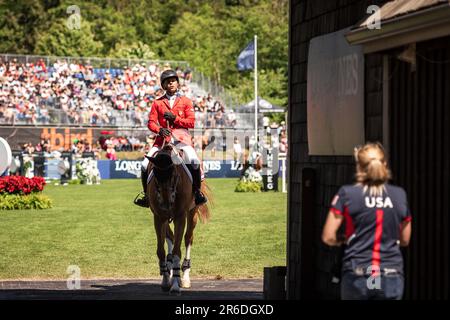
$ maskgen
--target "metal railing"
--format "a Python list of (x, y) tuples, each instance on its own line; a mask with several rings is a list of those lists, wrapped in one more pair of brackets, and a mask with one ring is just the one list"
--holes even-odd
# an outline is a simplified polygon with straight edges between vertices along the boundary
[(242, 105), (233, 97), (225, 91), (224, 87), (221, 86), (202, 73), (194, 69), (193, 70), (193, 74), (192, 81), (197, 84), (204, 89), (207, 93), (211, 93), (212, 96), (220, 98), (224, 105), (237, 111)]
[[(148, 112), (117, 110), (113, 109), (104, 114), (91, 113), (84, 111), (77, 113), (77, 118), (63, 110), (54, 108), (49, 108), (47, 112), (41, 113), (38, 107), (36, 114), (30, 114), (14, 113), (13, 117), (6, 118), (5, 116), (0, 117), (0, 125), (30, 125), (34, 126), (55, 125), (61, 126), (64, 125), (86, 127), (121, 127), (146, 128), (148, 119)], [(195, 127), (200, 129), (217, 128), (250, 129), (254, 128), (254, 115), (249, 113), (239, 113), (195, 112), (196, 119), (195, 123)], [(261, 126), (263, 114), (259, 120), (259, 125)]]

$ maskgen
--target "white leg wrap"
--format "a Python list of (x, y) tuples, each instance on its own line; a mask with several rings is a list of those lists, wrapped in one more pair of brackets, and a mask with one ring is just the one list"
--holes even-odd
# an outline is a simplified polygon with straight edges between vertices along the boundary
[(189, 288), (191, 287), (190, 274), (189, 276), (190, 270), (191, 269), (186, 269), (183, 273), (183, 277), (181, 283), (183, 288)]
[[(183, 275), (181, 283), (183, 288), (190, 288), (191, 286), (190, 275), (190, 268), (183, 270)], [(188, 260), (190, 260), (191, 245), (188, 245), (186, 249), (186, 255), (185, 259)]]

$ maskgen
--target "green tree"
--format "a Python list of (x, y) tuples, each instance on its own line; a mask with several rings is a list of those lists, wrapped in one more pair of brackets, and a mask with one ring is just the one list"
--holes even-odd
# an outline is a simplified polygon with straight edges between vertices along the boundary
[(148, 60), (156, 60), (157, 58), (156, 53), (146, 44), (140, 41), (131, 45), (126, 43), (121, 43), (117, 44), (115, 48), (110, 52), (109, 56), (119, 58), (143, 59)]
[(51, 24), (49, 31), (37, 39), (35, 53), (44, 55), (67, 56), (82, 56), (91, 57), (100, 55), (102, 48), (102, 42), (95, 41), (91, 23), (83, 19), (80, 21), (80, 29), (72, 29), (67, 26), (67, 19), (58, 19)]
[(39, 27), (46, 18), (46, 7), (43, 6), (39, 0), (29, 0), (27, 1), (3, 1), (0, 5), (0, 52), (19, 53), (25, 54), (34, 53), (35, 43), (35, 39), (38, 33)]

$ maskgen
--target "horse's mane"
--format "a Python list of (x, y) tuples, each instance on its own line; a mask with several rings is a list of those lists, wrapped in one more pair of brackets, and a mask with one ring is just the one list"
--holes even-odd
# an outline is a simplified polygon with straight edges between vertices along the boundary
[(156, 178), (158, 182), (163, 183), (167, 182), (168, 180), (172, 175), (174, 168), (170, 152), (168, 149), (163, 149), (155, 156), (153, 165), (154, 169), (155, 178)]

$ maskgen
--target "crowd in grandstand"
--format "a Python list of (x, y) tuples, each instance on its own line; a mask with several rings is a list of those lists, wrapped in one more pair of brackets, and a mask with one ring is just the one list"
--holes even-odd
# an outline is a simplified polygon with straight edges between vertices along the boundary
[[(146, 126), (147, 117), (152, 101), (163, 93), (159, 83), (160, 72), (173, 67), (168, 64), (161, 65), (154, 63), (147, 65), (143, 63), (121, 69), (98, 69), (87, 63), (82, 64), (60, 60), (48, 66), (41, 60), (35, 63), (19, 63), (16, 59), (5, 61), (0, 60), (0, 124), (49, 124), (54, 116), (58, 123), (79, 125), (106, 126), (130, 124), (134, 126)], [(210, 95), (203, 96), (193, 93), (189, 85), (193, 75), (189, 69), (183, 70), (179, 67), (175, 67), (180, 79), (182, 92), (193, 100), (195, 109), (197, 125), (204, 124), (208, 127), (233, 127), (237, 122), (232, 110), (226, 115), (224, 105)]]
[[(12, 59), (4, 62), (0, 56), (0, 124), (18, 124), (43, 125), (52, 123), (95, 126), (122, 126), (131, 125), (139, 127), (146, 126), (149, 112), (153, 100), (164, 93), (159, 84), (160, 72), (174, 67), (180, 79), (180, 90), (193, 101), (197, 128), (235, 128), (236, 124), (240, 120), (232, 109), (227, 110), (222, 103), (210, 94), (202, 94), (192, 89), (192, 73), (190, 69), (183, 70), (179, 67), (164, 64), (152, 63), (148, 64), (142, 63), (122, 68), (95, 68), (89, 63), (69, 62), (61, 59), (48, 65), (42, 60), (25, 63)], [(153, 142), (151, 136), (145, 141), (140, 141), (137, 137), (115, 137), (103, 138), (91, 145), (86, 141), (74, 141), (70, 151), (79, 155), (85, 152), (92, 152), (98, 157), (102, 151), (109, 160), (117, 157), (116, 152), (129, 151), (146, 152)], [(27, 153), (40, 152), (50, 153), (50, 142), (43, 138), (36, 146), (29, 143), (23, 145), (23, 151)], [(222, 148), (219, 141), (204, 135), (195, 144), (198, 151), (209, 145), (214, 151)], [(273, 123), (270, 127), (277, 126), (281, 153), (287, 152), (286, 126), (283, 121), (280, 125)], [(264, 129), (269, 127), (268, 118), (264, 116), (263, 123)], [(240, 146), (234, 145), (237, 154)]]

